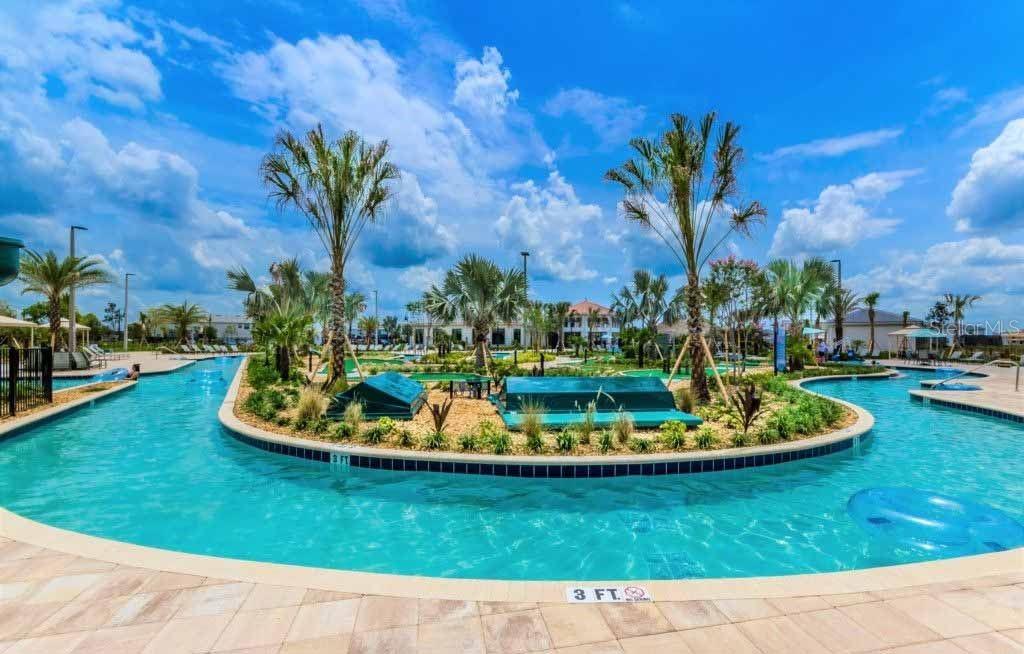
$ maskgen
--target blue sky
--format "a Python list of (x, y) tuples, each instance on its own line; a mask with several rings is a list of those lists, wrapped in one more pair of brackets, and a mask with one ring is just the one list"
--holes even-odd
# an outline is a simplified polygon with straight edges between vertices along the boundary
[[(1024, 6), (1014, 2), (977, 4), (865, 3), (839, 8), (813, 3), (766, 7), (761, 3), (567, 3), (301, 2), (278, 0), (265, 3), (116, 2), (8, 3), (0, 8), (0, 231), (22, 237), (35, 249), (66, 250), (68, 224), (88, 225), (80, 248), (103, 258), (114, 274), (133, 272), (132, 306), (138, 308), (186, 298), (216, 312), (237, 312), (240, 299), (224, 289), (224, 269), (239, 263), (262, 276), (272, 260), (298, 255), (307, 266), (326, 268), (325, 256), (300, 216), (275, 212), (258, 180), (258, 164), (278, 129), (304, 130), (319, 121), (334, 133), (354, 128), (370, 139), (388, 138), (404, 179), (385, 223), (364, 235), (350, 268), (351, 285), (380, 295), (382, 311), (396, 313), (462, 254), (479, 251), (504, 265), (518, 265), (521, 249), (531, 250), (531, 283), (538, 298), (606, 301), (637, 266), (679, 277), (680, 272), (649, 237), (617, 215), (619, 195), (602, 174), (628, 157), (627, 139), (635, 135), (657, 136), (672, 111), (696, 117), (710, 109), (741, 125), (746, 158), (739, 177), (744, 200), (761, 200), (770, 214), (751, 239), (734, 240), (724, 249), (763, 262), (772, 256), (842, 258), (846, 282), (861, 292), (879, 290), (883, 309), (921, 313), (945, 291), (984, 295), (971, 318), (1004, 322), (1024, 317), (1024, 45), (1019, 38)], [(82, 303), (93, 311), (122, 296), (119, 287), (89, 290)], [(0, 297), (21, 307), (30, 301), (13, 285), (0, 290)]]

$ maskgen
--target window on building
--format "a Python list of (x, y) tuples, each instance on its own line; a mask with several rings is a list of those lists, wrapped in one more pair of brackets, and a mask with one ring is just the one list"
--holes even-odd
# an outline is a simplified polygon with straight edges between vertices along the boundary
[(461, 341), (463, 340), (462, 336), (462, 332), (461, 328), (453, 328), (450, 333), (452, 341)]

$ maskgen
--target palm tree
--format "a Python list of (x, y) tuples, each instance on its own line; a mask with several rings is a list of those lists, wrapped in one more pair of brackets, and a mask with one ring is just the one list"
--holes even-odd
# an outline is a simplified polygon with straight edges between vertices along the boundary
[(834, 291), (830, 289), (835, 288), (831, 286), (825, 293), (830, 299), (829, 308), (831, 314), (835, 317), (836, 341), (841, 343), (842, 339), (842, 318), (857, 309), (862, 301), (851, 289), (844, 289)]
[(353, 326), (359, 316), (366, 308), (366, 297), (360, 292), (356, 291), (345, 295), (343, 301), (343, 316), (345, 321), (346, 335), (351, 334)]
[(364, 333), (364, 344), (368, 346), (374, 342), (374, 336), (378, 330), (379, 324), (376, 317), (369, 315), (360, 318), (358, 323), (359, 329)]
[(394, 342), (398, 336), (399, 328), (399, 322), (397, 317), (392, 315), (384, 317), (381, 322), (381, 326), (388, 338), (389, 342)]
[(867, 310), (869, 323), (869, 333), (868, 352), (869, 356), (873, 356), (875, 349), (875, 330), (876, 310), (880, 294), (879, 292), (872, 292), (865, 295), (862, 301)]
[(530, 335), (530, 339), (534, 350), (539, 352), (543, 335), (547, 332), (548, 322), (544, 303), (539, 301), (531, 301), (527, 300), (525, 304), (522, 313), (522, 317), (524, 326)]
[(262, 318), (254, 326), (254, 339), (268, 348), (273, 348), (275, 355), (275, 366), (281, 379), (288, 380), (291, 374), (291, 359), (299, 347), (309, 342), (313, 325), (313, 314), (305, 304), (286, 297), (280, 302), (275, 301)]
[(588, 328), (588, 347), (592, 350), (594, 346), (593, 337), (594, 327), (602, 324), (604, 320), (604, 316), (600, 310), (595, 306), (591, 306), (588, 310), (586, 316)]
[(90, 257), (75, 257), (69, 256), (59, 260), (52, 249), (44, 254), (29, 250), (25, 253), (21, 262), (19, 277), (23, 284), (22, 293), (35, 293), (45, 296), (48, 306), (48, 317), (50, 332), (50, 344), (52, 348), (56, 346), (61, 324), (61, 302), (63, 297), (68, 294), (72, 286), (78, 288), (113, 283), (113, 278), (109, 273), (102, 269), (100, 260)]
[(944, 297), (945, 302), (950, 310), (954, 328), (953, 342), (951, 347), (955, 348), (958, 344), (963, 331), (963, 326), (966, 310), (982, 299), (980, 295), (965, 294), (965, 295), (946, 293)]
[(189, 328), (195, 325), (208, 321), (208, 313), (197, 305), (186, 300), (179, 305), (171, 304), (165, 304), (152, 311), (151, 318), (154, 324), (171, 328), (176, 332), (178, 344), (186, 342)]
[(549, 324), (554, 327), (557, 334), (557, 352), (561, 353), (564, 349), (564, 339), (565, 323), (569, 316), (571, 304), (565, 300), (547, 305)]
[(389, 148), (386, 140), (371, 146), (354, 131), (347, 132), (339, 139), (331, 143), (320, 126), (307, 133), (304, 142), (288, 132), (282, 132), (275, 140), (276, 151), (266, 155), (261, 164), (262, 179), (280, 210), (290, 206), (304, 215), (320, 239), (331, 261), (331, 290), (329, 332), (336, 337), (331, 340), (330, 355), (332, 363), (330, 385), (340, 375), (344, 378), (344, 345), (348, 335), (338, 338), (345, 328), (345, 266), (366, 223), (376, 221), (383, 213), (395, 193), (392, 183), (400, 177), (397, 167), (387, 160)]
[(514, 268), (502, 270), (495, 263), (471, 253), (461, 259), (452, 269), (447, 272), (441, 286), (433, 285), (424, 296), (426, 312), (443, 322), (453, 322), (457, 317), (472, 326), (476, 364), (479, 369), (486, 366), (486, 340), (496, 324), (514, 321), (526, 302), (526, 279), (522, 269)]
[[(766, 215), (765, 209), (756, 201), (735, 209), (733, 203), (739, 195), (736, 173), (744, 152), (736, 143), (740, 127), (728, 121), (714, 134), (715, 112), (709, 112), (697, 125), (680, 114), (670, 115), (671, 127), (658, 142), (639, 137), (629, 142), (637, 157), (607, 172), (604, 178), (620, 185), (626, 194), (622, 204), (626, 218), (652, 230), (665, 244), (682, 267), (687, 279), (685, 300), (687, 309), (692, 370), (691, 390), (698, 403), (708, 402), (710, 397), (705, 371), (700, 278), (703, 267), (719, 248), (733, 233), (748, 234), (753, 223)], [(724, 229), (713, 232), (713, 226), (725, 222)]]
[(901, 328), (905, 328), (909, 325), (910, 311), (904, 310), (901, 316)]

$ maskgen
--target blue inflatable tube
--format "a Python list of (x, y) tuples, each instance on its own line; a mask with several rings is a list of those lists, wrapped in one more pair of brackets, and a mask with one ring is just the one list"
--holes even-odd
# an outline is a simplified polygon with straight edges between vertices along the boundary
[(853, 495), (847, 503), (848, 513), (861, 529), (873, 537), (890, 544), (948, 556), (956, 556), (1006, 550), (1024, 545), (1024, 525), (1000, 510), (979, 503), (912, 488), (881, 487), (862, 490)]
[(129, 374), (129, 370), (125, 368), (114, 368), (95, 375), (90, 379), (97, 382), (106, 381), (117, 381), (126, 379)]

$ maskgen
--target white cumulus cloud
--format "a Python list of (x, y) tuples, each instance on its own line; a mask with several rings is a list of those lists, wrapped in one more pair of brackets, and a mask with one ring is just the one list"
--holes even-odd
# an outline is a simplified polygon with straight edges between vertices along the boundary
[(946, 213), (956, 221), (960, 232), (973, 229), (988, 230), (1006, 230), (1024, 227), (1024, 119), (1018, 119), (1008, 123), (998, 137), (990, 144), (977, 150), (973, 155), (968, 173), (956, 184)]
[(904, 184), (905, 180), (922, 172), (916, 169), (869, 173), (846, 184), (826, 186), (810, 208), (801, 207), (786, 209), (774, 236), (770, 252), (773, 256), (788, 256), (820, 254), (850, 247), (861, 241), (891, 232), (900, 221), (896, 219), (874, 216), (873, 204)]
[(529, 181), (513, 185), (513, 193), (496, 224), (497, 232), (502, 239), (517, 248), (529, 250), (536, 269), (554, 278), (566, 281), (585, 280), (595, 278), (598, 273), (586, 265), (580, 243), (586, 239), (589, 232), (596, 229), (594, 223), (600, 219), (601, 211), (598, 205), (581, 203), (572, 185), (565, 180), (558, 171), (552, 171), (544, 185)]
[(508, 107), (518, 99), (518, 91), (509, 88), (511, 73), (507, 68), (503, 68), (503, 57), (497, 49), (489, 46), (484, 48), (482, 58), (478, 60), (470, 58), (457, 62), (455, 68), (456, 83), (453, 100), (454, 105), (478, 116), (495, 117), (503, 115)]

